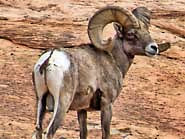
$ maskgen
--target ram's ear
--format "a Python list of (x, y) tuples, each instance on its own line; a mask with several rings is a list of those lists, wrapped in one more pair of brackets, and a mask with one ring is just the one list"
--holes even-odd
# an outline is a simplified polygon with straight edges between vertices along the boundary
[(113, 25), (117, 35), (119, 38), (123, 38), (123, 27), (118, 23), (114, 22)]
[(148, 27), (150, 23), (151, 15), (151, 11), (149, 10), (145, 7), (138, 7), (131, 12), (141, 21)]

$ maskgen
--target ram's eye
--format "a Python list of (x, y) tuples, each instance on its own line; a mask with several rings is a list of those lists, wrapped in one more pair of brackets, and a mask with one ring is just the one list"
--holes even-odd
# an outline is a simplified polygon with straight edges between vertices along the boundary
[(135, 31), (133, 30), (129, 31), (128, 31), (126, 35), (126, 39), (128, 40), (132, 40), (137, 39), (137, 36)]

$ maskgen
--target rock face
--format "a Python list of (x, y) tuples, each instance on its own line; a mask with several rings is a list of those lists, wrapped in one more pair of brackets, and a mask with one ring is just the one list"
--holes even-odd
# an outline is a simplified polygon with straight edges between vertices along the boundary
[[(33, 66), (41, 52), (41, 50), (53, 47), (60, 47), (73, 45), (77, 45), (81, 43), (88, 43), (87, 28), (88, 18), (92, 16), (95, 11), (100, 8), (107, 5), (117, 5), (132, 9), (138, 6), (145, 6), (152, 10), (152, 24), (150, 29), (153, 37), (156, 41), (160, 43), (164, 41), (171, 43), (171, 49), (154, 58), (150, 59), (146, 57), (137, 57), (132, 66), (124, 81), (124, 87), (123, 91), (114, 105), (113, 110), (112, 129), (111, 133), (113, 139), (185, 139), (185, 69), (185, 21), (184, 0), (176, 0), (174, 1), (168, 0), (160, 2), (160, 1), (145, 0), (141, 1), (135, 0), (132, 1), (128, 0), (123, 1), (119, 0), (110, 1), (112, 0), (96, 0), (92, 1), (88, 0), (60, 0), (0, 0), (0, 94), (0, 139), (30, 139), (32, 133), (34, 128), (36, 99), (31, 80), (31, 74)], [(70, 111), (67, 115), (65, 122), (57, 132), (55, 138), (79, 138), (79, 129), (76, 116), (76, 112)], [(89, 139), (98, 138), (101, 136), (99, 112), (88, 113), (88, 119)], [(47, 123), (51, 114), (47, 114), (44, 123)], [(108, 28), (108, 34), (112, 33), (110, 28)]]

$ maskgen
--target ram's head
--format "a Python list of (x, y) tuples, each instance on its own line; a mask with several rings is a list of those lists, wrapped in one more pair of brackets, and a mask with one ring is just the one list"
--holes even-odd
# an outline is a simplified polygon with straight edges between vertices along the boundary
[[(94, 46), (102, 50), (111, 52), (113, 48), (121, 45), (126, 53), (132, 55), (143, 55), (152, 56), (157, 54), (159, 50), (158, 51), (158, 46), (152, 39), (149, 32), (150, 17), (151, 13), (150, 12), (147, 8), (143, 7), (139, 7), (135, 9), (131, 12), (125, 9), (115, 6), (110, 6), (105, 8), (104, 8), (95, 13), (93, 17), (90, 19), (88, 27), (88, 31), (89, 37)], [(105, 41), (103, 39), (102, 35), (104, 27), (111, 22), (114, 22), (114, 27), (116, 31), (116, 35), (115, 35), (114, 39), (110, 38)]]

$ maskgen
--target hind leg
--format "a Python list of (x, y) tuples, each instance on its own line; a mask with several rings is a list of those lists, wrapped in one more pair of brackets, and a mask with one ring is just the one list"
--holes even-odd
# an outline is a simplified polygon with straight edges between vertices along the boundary
[(44, 115), (46, 107), (46, 94), (47, 90), (44, 79), (43, 74), (42, 76), (39, 72), (35, 71), (33, 74), (33, 81), (35, 88), (35, 90), (37, 98), (37, 108), (36, 125), (35, 130), (33, 134), (32, 139), (42, 139), (42, 122)]
[(34, 134), (32, 138), (33, 139), (42, 139), (42, 122), (46, 108), (45, 96), (44, 96), (40, 98), (39, 98), (37, 106), (37, 118), (35, 130)]
[(54, 99), (55, 100), (54, 107), (54, 112), (51, 120), (45, 132), (44, 133), (44, 139), (51, 139), (63, 120), (64, 120), (65, 115), (68, 110), (69, 106), (70, 106), (71, 102), (72, 95), (64, 94), (60, 96), (55, 96)]
[[(44, 139), (51, 139), (61, 123), (62, 122), (63, 122), (65, 115), (69, 108), (73, 99), (76, 89), (77, 84), (76, 77), (77, 72), (76, 69), (72, 63), (69, 67), (65, 63), (70, 64), (70, 59), (67, 55), (66, 53), (58, 51), (59, 52), (53, 53), (53, 57), (51, 57), (51, 61), (49, 66), (47, 68), (46, 77), (47, 84), (49, 91), (53, 97), (54, 99), (54, 111), (50, 122), (45, 132), (44, 133)], [(61, 58), (61, 60), (60, 61), (55, 59), (55, 55), (55, 53), (57, 57), (56, 58)], [(60, 52), (60, 56), (59, 54)]]
[[(64, 119), (65, 115), (68, 110), (71, 103), (73, 99), (74, 94), (74, 90), (73, 86), (69, 86), (69, 85), (71, 82), (70, 78), (66, 78), (68, 77), (67, 74), (68, 76), (67, 72), (64, 77), (62, 73), (56, 69), (56, 71), (48, 72), (47, 77), (47, 81), (49, 92), (50, 92), (54, 99), (54, 111), (50, 122), (44, 133), (44, 139), (52, 139), (53, 136), (56, 131), (61, 123)], [(56, 80), (55, 82), (53, 81)], [(58, 76), (55, 76), (56, 75)]]

